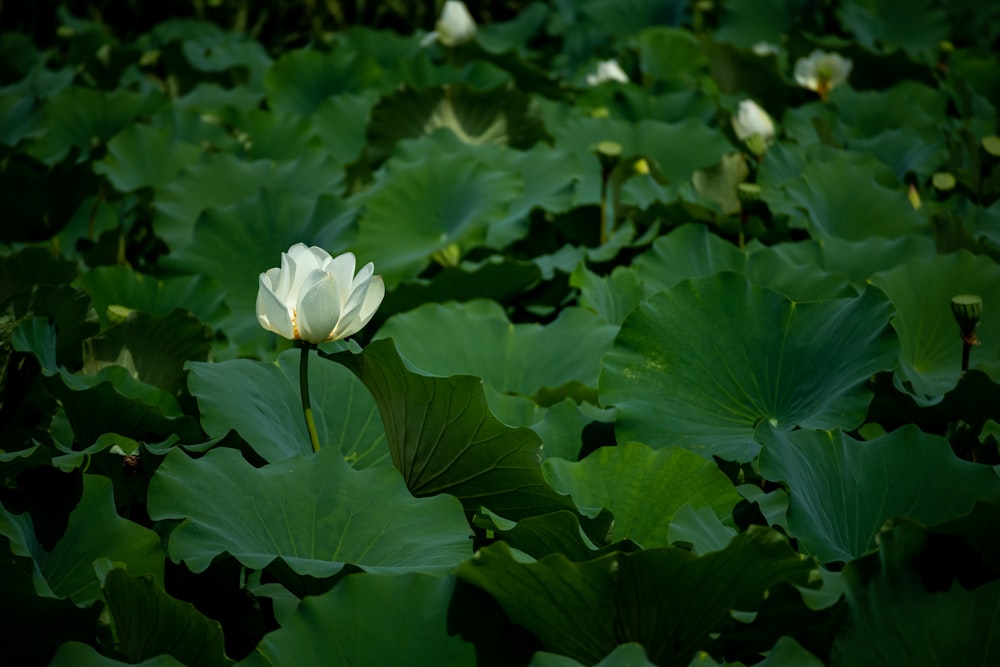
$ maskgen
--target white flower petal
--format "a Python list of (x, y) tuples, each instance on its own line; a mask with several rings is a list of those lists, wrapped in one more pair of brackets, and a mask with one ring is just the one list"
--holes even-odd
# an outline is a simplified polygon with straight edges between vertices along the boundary
[(383, 279), (381, 275), (374, 275), (369, 282), (365, 295), (357, 316), (343, 330), (338, 332), (338, 339), (346, 338), (358, 332), (371, 320), (385, 296), (385, 288)]
[(349, 297), (352, 287), (356, 263), (356, 259), (354, 254), (350, 252), (346, 252), (332, 259), (325, 268), (326, 271), (333, 274), (337, 288), (336, 293), (342, 310)]
[[(259, 287), (256, 307), (259, 322), (263, 328), (288, 339), (295, 339), (291, 309), (276, 296), (271, 287), (271, 280), (266, 273), (261, 273), (259, 280)], [(272, 268), (268, 273), (277, 270)]]
[(441, 44), (450, 47), (457, 46), (473, 40), (477, 29), (476, 23), (463, 2), (456, 0), (449, 0), (445, 3), (440, 17), (435, 26), (438, 38)]
[(296, 315), (296, 322), (298, 334), (301, 339), (313, 343), (325, 342), (336, 329), (341, 315), (340, 303), (336, 293), (337, 289), (336, 280), (332, 273), (324, 273), (322, 279), (313, 283), (300, 300)]

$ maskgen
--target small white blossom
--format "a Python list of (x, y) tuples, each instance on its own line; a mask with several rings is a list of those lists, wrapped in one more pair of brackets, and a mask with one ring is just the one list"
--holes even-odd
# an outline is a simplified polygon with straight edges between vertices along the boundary
[(477, 25), (464, 3), (459, 0), (448, 0), (443, 7), (442, 12), (435, 26), (436, 30), (424, 37), (420, 44), (426, 45), (436, 40), (446, 47), (453, 47), (470, 42), (475, 36), (477, 29)]
[(613, 80), (625, 83), (629, 83), (629, 77), (620, 66), (617, 61), (613, 59), (599, 62), (595, 73), (587, 75), (586, 79), (587, 85), (594, 86), (604, 82)]
[(797, 60), (794, 70), (794, 77), (798, 85), (817, 92), (825, 100), (830, 91), (847, 80), (853, 65), (852, 61), (836, 53), (831, 53), (818, 50), (814, 50), (809, 57)]
[(756, 135), (760, 136), (766, 144), (774, 140), (775, 130), (773, 121), (769, 114), (754, 101), (748, 99), (740, 103), (737, 114), (732, 117), (732, 123), (735, 134), (741, 140), (745, 141)]

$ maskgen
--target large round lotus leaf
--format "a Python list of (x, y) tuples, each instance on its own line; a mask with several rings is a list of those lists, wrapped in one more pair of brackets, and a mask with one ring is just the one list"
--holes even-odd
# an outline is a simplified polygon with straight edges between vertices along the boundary
[(328, 53), (307, 49), (290, 50), (277, 60), (267, 73), (264, 80), (270, 107), (276, 111), (307, 116), (316, 111), (330, 96), (346, 93), (357, 93), (373, 87), (381, 77), (380, 68), (373, 61), (349, 48), (342, 47)]
[(93, 167), (95, 172), (106, 175), (113, 186), (121, 192), (128, 192), (146, 186), (158, 187), (169, 182), (184, 168), (194, 163), (203, 151), (197, 146), (176, 140), (169, 127), (152, 127), (135, 123), (129, 126), (109, 142), (107, 155)]
[(493, 301), (477, 300), (465, 303), (429, 304), (390, 318), (377, 334), (379, 338), (393, 338), (399, 352), (407, 361), (426, 372), (444, 376), (465, 374), (480, 376), (487, 385), (499, 391), (531, 396), (546, 388), (555, 389), (573, 382), (596, 389), (601, 355), (609, 349), (618, 329), (589, 311), (575, 308), (564, 309), (558, 318), (549, 325), (511, 324), (500, 305)]
[(753, 611), (760, 607), (768, 590), (784, 580), (803, 581), (813, 566), (791, 550), (785, 538), (773, 530), (753, 526), (733, 539), (725, 549), (699, 557), (679, 548), (655, 548), (628, 554), (617, 552), (578, 564), (557, 553), (531, 563), (518, 562), (502, 541), (479, 550), (476, 557), (460, 564), (456, 575), (486, 591), (498, 601), (512, 621), (535, 633), (546, 650), (563, 654), (589, 665), (599, 661), (621, 643), (634, 642), (642, 644), (653, 663), (667, 667), (685, 667), (698, 649), (708, 646), (711, 634), (720, 630), (730, 619), (730, 610)]
[(432, 577), (424, 574), (382, 575), (368, 573), (349, 576), (327, 593), (304, 599), (295, 614), (277, 630), (265, 636), (253, 654), (238, 664), (247, 667), (302, 665), (381, 665), (397, 667), (472, 667), (476, 664), (475, 647), (449, 631), (448, 612), (456, 579)]
[(946, 439), (925, 434), (911, 424), (871, 441), (857, 441), (837, 430), (830, 432), (805, 431), (780, 432), (763, 423), (758, 429), (757, 436), (763, 446), (759, 464), (761, 474), (767, 479), (787, 483), (789, 491), (788, 528), (804, 550), (824, 562), (853, 560), (877, 547), (876, 538), (885, 521), (901, 517), (931, 525), (968, 514), (978, 499), (1000, 498), (1000, 481), (990, 468), (963, 461), (955, 457)]
[(872, 158), (860, 159), (839, 151), (821, 160), (809, 161), (800, 176), (784, 183), (781, 196), (764, 188), (764, 199), (775, 212), (790, 215), (790, 224), (808, 229), (814, 239), (837, 238), (853, 241), (862, 241), (874, 236), (893, 238), (906, 235), (928, 235), (928, 225), (908, 201), (904, 187), (890, 188), (880, 183), (876, 171), (886, 168)]
[(49, 589), (54, 596), (69, 598), (78, 604), (101, 598), (100, 585), (93, 563), (101, 558), (128, 564), (129, 571), (138, 574), (149, 574), (163, 581), (163, 554), (159, 537), (152, 531), (117, 515), (111, 481), (100, 475), (83, 475), (83, 495), (78, 505), (69, 515), (66, 531), (52, 548), (46, 548), (38, 541), (29, 513), (13, 514), (0, 506), (0, 534), (9, 538), (13, 554), (32, 557), (35, 563), (35, 586), (39, 592)]
[(196, 461), (178, 449), (171, 452), (159, 467), (149, 485), (148, 512), (153, 520), (184, 519), (170, 535), (168, 550), (173, 561), (184, 561), (193, 572), (204, 572), (216, 556), (228, 552), (247, 567), (261, 569), (280, 557), (295, 573), (322, 578), (337, 574), (347, 562), (369, 571), (413, 571), (442, 572), (471, 555), (470, 532), (459, 502), (447, 496), (413, 499), (395, 468), (381, 466), (356, 472), (344, 463), (338, 450), (328, 447), (311, 456), (300, 456), (255, 469), (235, 449), (215, 449)]
[(689, 451), (677, 448), (655, 451), (639, 443), (628, 443), (615, 447), (602, 447), (579, 462), (550, 458), (542, 465), (546, 480), (558, 492), (570, 495), (583, 515), (594, 517), (603, 509), (609, 509), (614, 515), (613, 529), (609, 537), (611, 541), (629, 539), (645, 548), (669, 545), (668, 532), (673, 516), (686, 504), (694, 508), (709, 507), (721, 518), (729, 515), (732, 509), (741, 499), (729, 479), (714, 462)]
[(90, 645), (73, 641), (60, 645), (49, 667), (190, 667), (169, 655), (160, 655), (141, 662), (121, 661), (110, 658), (100, 653)]
[(892, 306), (881, 292), (870, 289), (857, 298), (815, 303), (797, 303), (772, 290), (752, 285), (745, 276), (728, 272), (681, 283), (641, 304), (625, 321), (611, 351), (604, 357), (600, 386), (601, 402), (619, 407), (616, 433), (619, 441), (639, 441), (656, 448), (682, 446), (707, 456), (716, 455), (743, 461), (751, 459), (759, 448), (752, 434), (757, 423), (765, 419), (779, 429), (855, 427), (861, 423), (872, 395), (866, 384), (872, 374), (892, 367), (898, 355), (898, 344), (888, 324)]
[(1000, 266), (986, 257), (961, 250), (954, 253), (925, 258), (914, 258), (902, 265), (874, 276), (870, 281), (888, 295), (896, 309), (893, 325), (903, 346), (896, 372), (896, 384), (923, 405), (936, 403), (957, 384), (961, 373), (962, 342), (959, 327), (951, 312), (951, 298), (959, 294), (977, 294), (983, 298), (983, 316), (976, 333), (981, 345), (972, 346), (969, 368), (979, 368), (995, 380), (1000, 380)]
[[(213, 363), (190, 362), (188, 382), (191, 394), (197, 398), (202, 427), (211, 438), (220, 438), (233, 429), (265, 460), (272, 463), (312, 451), (303, 416), (300, 395), (299, 370), (300, 350), (287, 350), (273, 363), (236, 359)], [(334, 364), (324, 363), (314, 358), (309, 366), (309, 384), (314, 417), (321, 446), (336, 448), (352, 466), (359, 469), (389, 462), (389, 452), (385, 442), (385, 433), (375, 403), (361, 382), (350, 372)]]
[(355, 253), (372, 260), (388, 285), (417, 276), (429, 263), (433, 254), (456, 244), (462, 252), (484, 244), (490, 225), (501, 222), (507, 215), (511, 201), (517, 198), (523, 186), (522, 178), (505, 170), (479, 162), (470, 162), (468, 156), (462, 153), (436, 151), (425, 156), (423, 161), (398, 163), (390, 160), (379, 175), (374, 186), (362, 196), (365, 213), (360, 221)]

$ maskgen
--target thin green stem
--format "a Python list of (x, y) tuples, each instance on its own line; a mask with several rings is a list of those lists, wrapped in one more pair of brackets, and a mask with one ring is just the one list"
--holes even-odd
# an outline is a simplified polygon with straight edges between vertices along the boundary
[(318, 452), (320, 447), (318, 435), (316, 428), (311, 405), (308, 380), (308, 361), (310, 352), (316, 345), (305, 341), (301, 341), (300, 372), (300, 391), (304, 416), (308, 433), (310, 438), (311, 447), (314, 452)]

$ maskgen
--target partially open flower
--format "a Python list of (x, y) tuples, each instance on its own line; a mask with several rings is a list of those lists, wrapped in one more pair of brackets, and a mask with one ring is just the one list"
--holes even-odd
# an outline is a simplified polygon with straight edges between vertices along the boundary
[(752, 100), (745, 100), (740, 103), (737, 114), (732, 117), (732, 124), (736, 136), (747, 144), (756, 155), (762, 155), (767, 145), (773, 141), (775, 134), (774, 122), (767, 112)]
[(353, 335), (370, 321), (384, 297), (384, 284), (381, 276), (373, 274), (373, 263), (369, 262), (355, 275), (356, 260), (354, 254), (349, 252), (333, 257), (321, 248), (298, 243), (282, 254), (281, 267), (269, 269), (260, 275), (257, 308), (258, 320), (263, 328), (289, 339), (317, 343), (342, 339)]
[(477, 29), (477, 25), (464, 3), (459, 0), (448, 0), (443, 7), (441, 15), (435, 26), (436, 30), (430, 33), (422, 40), (421, 44), (426, 45), (436, 40), (445, 46), (452, 47), (470, 42), (475, 36)]
[(837, 54), (814, 49), (808, 58), (801, 58), (795, 63), (794, 75), (796, 82), (801, 86), (817, 92), (823, 100), (827, 99), (830, 91), (835, 87), (842, 84), (847, 80), (853, 65), (852, 61)]
[(617, 61), (613, 59), (599, 62), (595, 73), (587, 75), (586, 80), (588, 85), (594, 86), (607, 81), (618, 81), (624, 83), (629, 83), (629, 77), (620, 66)]

